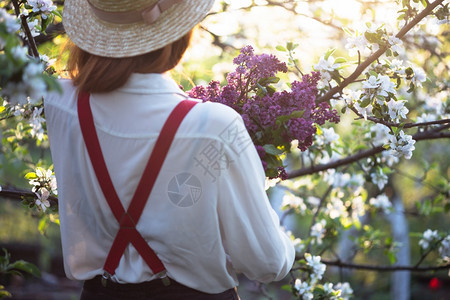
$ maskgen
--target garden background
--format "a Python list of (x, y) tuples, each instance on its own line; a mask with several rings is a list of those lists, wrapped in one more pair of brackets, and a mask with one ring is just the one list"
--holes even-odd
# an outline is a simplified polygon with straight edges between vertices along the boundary
[[(282, 224), (291, 235), (297, 251), (297, 262), (284, 281), (263, 286), (242, 278), (239, 291), (243, 299), (448, 299), (450, 259), (449, 210), (450, 138), (449, 79), (450, 58), (449, 1), (407, 0), (387, 1), (377, 0), (216, 1), (212, 11), (198, 28), (188, 54), (171, 75), (192, 95), (232, 106), (242, 114), (266, 169), (268, 192), (273, 206), (279, 213)], [(64, 279), (58, 229), (57, 194), (46, 132), (42, 100), (48, 92), (58, 90), (57, 77), (66, 75), (64, 46), (67, 40), (61, 21), (63, 1), (37, 0), (1, 0), (0, 5), (0, 207), (0, 245), (8, 251), (0, 254), (0, 297), (10, 293), (17, 299), (77, 299), (80, 284)]]

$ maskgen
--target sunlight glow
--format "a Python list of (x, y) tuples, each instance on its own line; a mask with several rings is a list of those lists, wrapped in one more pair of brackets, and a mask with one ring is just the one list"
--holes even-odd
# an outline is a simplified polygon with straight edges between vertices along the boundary
[(361, 7), (361, 3), (355, 0), (336, 0), (332, 1), (328, 1), (324, 9), (328, 8), (330, 12), (333, 12), (339, 17), (345, 18), (351, 20), (359, 20), (361, 17), (361, 13), (360, 11)]

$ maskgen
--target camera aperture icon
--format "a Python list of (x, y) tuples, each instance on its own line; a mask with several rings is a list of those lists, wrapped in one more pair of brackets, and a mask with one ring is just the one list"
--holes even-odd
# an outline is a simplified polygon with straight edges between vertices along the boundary
[(202, 189), (200, 181), (197, 177), (192, 174), (188, 173), (180, 173), (171, 179), (168, 185), (168, 195), (170, 200), (176, 205), (180, 207), (188, 207), (192, 206), (200, 200), (202, 193)]

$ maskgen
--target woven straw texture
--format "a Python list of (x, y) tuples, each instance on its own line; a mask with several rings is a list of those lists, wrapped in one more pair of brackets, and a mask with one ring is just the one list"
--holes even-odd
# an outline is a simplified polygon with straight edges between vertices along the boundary
[[(187, 33), (207, 15), (215, 0), (187, 0), (175, 5), (162, 13), (160, 17), (153, 24), (147, 24), (142, 21), (131, 24), (115, 24), (102, 21), (93, 13), (87, 0), (65, 0), (63, 16), (64, 27), (70, 39), (80, 48), (92, 54), (107, 57), (130, 57), (150, 52), (163, 47), (177, 40)], [(118, 12), (137, 10), (152, 6), (158, 0), (90, 0), (94, 6), (105, 11)]]

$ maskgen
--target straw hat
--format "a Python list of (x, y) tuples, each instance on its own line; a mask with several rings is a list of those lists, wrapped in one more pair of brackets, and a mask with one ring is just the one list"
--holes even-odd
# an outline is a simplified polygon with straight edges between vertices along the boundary
[(69, 37), (77, 46), (86, 51), (93, 54), (106, 57), (129, 57), (151, 52), (172, 43), (186, 34), (198, 23), (204, 18), (213, 5), (215, 0), (80, 0), (65, 0), (63, 16), (64, 27)]

